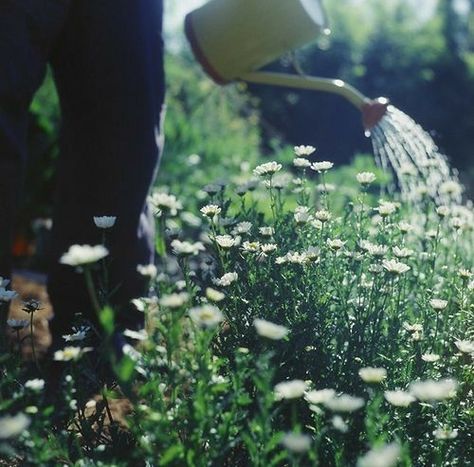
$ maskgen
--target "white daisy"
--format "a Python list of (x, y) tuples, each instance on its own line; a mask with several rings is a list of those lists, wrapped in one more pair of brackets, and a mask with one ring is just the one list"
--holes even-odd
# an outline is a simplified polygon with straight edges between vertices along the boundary
[(299, 398), (303, 396), (307, 388), (307, 383), (301, 380), (295, 379), (296, 380), (284, 381), (279, 383), (274, 387), (275, 396), (277, 400), (288, 399), (292, 399)]
[(307, 157), (314, 153), (316, 150), (316, 148), (312, 146), (308, 145), (302, 145), (298, 146), (294, 146), (294, 152), (296, 156), (301, 157)]
[(285, 327), (271, 322), (266, 320), (257, 318), (253, 323), (257, 332), (260, 336), (268, 338), (274, 340), (280, 340), (287, 336), (289, 330)]
[(320, 162), (315, 162), (311, 165), (311, 169), (318, 172), (318, 173), (322, 173), (326, 172), (331, 169), (334, 165), (332, 162), (327, 161), (324, 161)]
[(253, 174), (257, 176), (264, 177), (262, 176), (272, 175), (281, 170), (282, 166), (282, 165), (274, 161), (270, 162), (264, 163), (258, 166), (253, 170)]
[(372, 183), (376, 180), (376, 177), (374, 173), (370, 172), (361, 172), (356, 175), (356, 177), (357, 181), (362, 185), (368, 185)]
[(92, 245), (76, 245), (71, 246), (67, 252), (62, 255), (59, 263), (72, 266), (79, 266), (94, 263), (102, 259), (108, 255), (109, 251), (102, 245), (90, 246)]
[(117, 217), (115, 216), (95, 216), (93, 219), (96, 226), (101, 229), (108, 229), (114, 226), (116, 222)]

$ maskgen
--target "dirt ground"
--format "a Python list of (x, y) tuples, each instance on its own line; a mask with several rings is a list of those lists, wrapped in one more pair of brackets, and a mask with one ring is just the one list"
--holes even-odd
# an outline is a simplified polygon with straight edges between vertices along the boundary
[[(9, 318), (25, 320), (30, 320), (30, 316), (28, 312), (23, 311), (23, 301), (31, 299), (35, 299), (40, 301), (41, 305), (39, 310), (35, 312), (33, 317), (35, 349), (39, 355), (44, 354), (51, 343), (51, 337), (48, 322), (53, 317), (53, 312), (46, 289), (46, 286), (28, 275), (23, 275), (15, 274), (12, 279), (12, 289), (19, 294), (17, 298), (12, 301), (10, 309)], [(27, 360), (31, 357), (31, 340), (28, 338), (22, 340), (21, 349), (22, 353)], [(10, 330), (12, 345), (18, 348), (18, 341), (16, 332)], [(20, 339), (22, 339), (30, 334), (29, 327), (20, 331)]]

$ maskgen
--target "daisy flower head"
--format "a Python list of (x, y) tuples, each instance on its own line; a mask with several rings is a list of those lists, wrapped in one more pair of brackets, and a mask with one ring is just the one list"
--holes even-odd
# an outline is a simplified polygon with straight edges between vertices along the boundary
[(101, 229), (109, 229), (113, 227), (115, 225), (117, 218), (116, 216), (94, 216), (93, 219), (96, 226)]
[(0, 418), (0, 440), (16, 438), (22, 434), (29, 426), (31, 422), (29, 417), (22, 413), (18, 413), (12, 416), (10, 415), (4, 416)]
[(54, 354), (54, 361), (76, 361), (80, 359), (84, 354), (93, 350), (92, 348), (88, 347), (84, 348), (71, 346), (66, 346), (64, 349), (56, 351)]
[(443, 182), (439, 188), (439, 193), (442, 194), (447, 195), (453, 198), (455, 198), (461, 195), (463, 191), (463, 187), (456, 181), (452, 180), (448, 180), (448, 181)]
[(433, 363), (437, 362), (440, 358), (441, 357), (437, 354), (431, 353), (426, 353), (421, 356), (421, 358), (422, 360), (428, 363)]
[(358, 373), (360, 377), (364, 382), (369, 383), (379, 383), (386, 379), (387, 375), (386, 369), (380, 368), (367, 367), (365, 368), (361, 368)]
[(242, 245), (242, 249), (244, 252), (251, 253), (255, 253), (260, 251), (261, 246), (260, 242), (256, 241), (244, 241)]
[(260, 235), (267, 237), (270, 237), (274, 235), (275, 231), (273, 227), (265, 226), (264, 227), (260, 227), (259, 230)]
[(74, 328), (73, 329), (73, 333), (68, 335), (62, 335), (63, 339), (67, 342), (75, 342), (84, 340), (86, 338), (90, 328), (86, 327), (82, 327), (78, 329)]
[(393, 406), (402, 407), (407, 407), (416, 400), (414, 396), (408, 392), (401, 390), (393, 390), (391, 391), (385, 391), (384, 394), (385, 399)]
[(39, 392), (43, 390), (45, 386), (45, 380), (43, 379), (42, 379), (37, 378), (26, 381), (24, 385), (25, 387), (26, 388), (36, 392)]
[(410, 249), (406, 248), (400, 248), (395, 246), (393, 249), (393, 253), (395, 257), (400, 258), (408, 258), (414, 254), (414, 251)]
[(285, 434), (281, 440), (281, 444), (288, 450), (297, 453), (303, 453), (307, 451), (311, 448), (312, 439), (309, 435), (301, 433), (295, 433), (291, 432)]
[(346, 433), (350, 430), (348, 425), (340, 415), (336, 415), (331, 419), (331, 423), (334, 429), (335, 429), (342, 433)]
[(215, 242), (223, 249), (229, 249), (236, 245), (236, 239), (229, 235), (217, 235), (215, 238)]
[(459, 340), (455, 342), (455, 344), (457, 348), (461, 353), (470, 354), (474, 354), (474, 341), (466, 340)]
[(28, 320), (10, 319), (7, 320), (7, 325), (12, 329), (15, 331), (20, 331), (20, 330), (25, 328), (26, 327), (30, 324)]
[(449, 207), (445, 205), (442, 205), (436, 208), (436, 212), (440, 218), (444, 218), (448, 216), (449, 215), (451, 211)]
[(451, 440), (457, 438), (458, 434), (458, 430), (456, 429), (451, 429), (447, 428), (443, 427), (445, 428), (439, 428), (433, 431), (433, 434), (436, 439), (441, 440)]
[(274, 389), (276, 400), (288, 399), (294, 399), (299, 398), (303, 396), (307, 388), (307, 382), (297, 379), (294, 380), (284, 381), (277, 384)]
[(205, 251), (205, 248), (202, 242), (197, 242), (193, 243), (186, 241), (182, 241), (175, 239), (170, 243), (174, 253), (178, 256), (193, 256), (198, 255), (200, 251)]
[(312, 217), (310, 213), (310, 208), (309, 208), (305, 206), (298, 206), (295, 211), (294, 216), (295, 222), (300, 225), (304, 224), (308, 222), (312, 219)]
[(253, 323), (257, 333), (261, 336), (273, 340), (280, 340), (286, 337), (289, 333), (289, 329), (284, 326), (276, 324), (266, 320), (262, 319), (256, 318)]
[(399, 223), (398, 226), (399, 229), (402, 234), (405, 234), (413, 230), (413, 226), (411, 224), (402, 221), (402, 222)]
[(212, 302), (219, 302), (225, 299), (225, 294), (220, 291), (217, 290), (210, 287), (207, 287), (205, 292), (206, 294), (207, 299)]
[(305, 393), (305, 400), (309, 403), (315, 405), (324, 403), (328, 400), (334, 398), (336, 395), (336, 391), (333, 389), (323, 389), (319, 390), (312, 390)]
[(264, 243), (266, 244), (261, 244), (260, 248), (262, 255), (266, 256), (276, 251), (278, 247), (277, 246), (276, 244), (272, 243)]
[(188, 301), (189, 297), (188, 293), (184, 292), (178, 293), (173, 293), (162, 296), (159, 300), (159, 304), (163, 307), (170, 308), (179, 308), (183, 306)]
[(60, 259), (60, 263), (66, 265), (77, 267), (94, 263), (108, 256), (109, 252), (103, 245), (97, 245), (93, 246), (89, 245), (80, 245), (76, 244), (71, 246), (66, 253), (63, 254)]
[(400, 446), (395, 443), (390, 443), (392, 444), (387, 444), (374, 448), (367, 453), (359, 459), (357, 463), (357, 467), (394, 467), (397, 465), (401, 452)]
[(156, 215), (160, 215), (163, 213), (168, 214), (172, 216), (176, 216), (179, 210), (183, 209), (182, 203), (173, 195), (165, 192), (155, 191), (149, 198), (150, 203), (154, 209)]
[(293, 160), (293, 165), (298, 168), (307, 168), (311, 166), (311, 162), (308, 160), (302, 157), (298, 157)]
[(241, 235), (248, 234), (250, 233), (252, 228), (252, 224), (251, 222), (243, 221), (244, 222), (239, 222), (232, 231), (233, 236), (234, 235)]
[(383, 268), (389, 273), (393, 275), (399, 275), (403, 274), (407, 272), (411, 269), (410, 266), (396, 260), (384, 260), (382, 264)]
[(238, 280), (238, 276), (237, 272), (228, 272), (230, 273), (226, 273), (221, 277), (213, 280), (214, 284), (219, 286), (226, 287), (230, 286), (233, 283)]
[(419, 400), (425, 402), (442, 401), (451, 398), (455, 396), (458, 385), (456, 381), (452, 379), (442, 379), (437, 381), (433, 380), (417, 381), (411, 383), (409, 389), (411, 394)]
[(217, 326), (217, 325), (225, 319), (222, 313), (219, 308), (213, 305), (206, 304), (201, 306), (191, 308), (189, 311), (189, 316), (194, 323), (199, 326), (205, 328), (213, 328)]
[(153, 264), (148, 264), (146, 265), (138, 265), (136, 269), (138, 273), (145, 277), (149, 277), (151, 279), (155, 278), (157, 275), (157, 267)]
[(221, 191), (222, 191), (224, 187), (222, 184), (214, 183), (213, 184), (209, 184), (204, 186), (202, 189), (204, 192), (211, 196), (213, 196), (217, 194)]
[(397, 208), (397, 204), (392, 202), (386, 201), (381, 200), (380, 202), (379, 200), (379, 206), (375, 209), (379, 214), (382, 218), (387, 217), (391, 215), (396, 212)]
[(18, 294), (14, 291), (10, 290), (6, 290), (5, 288), (0, 288), (0, 302), (9, 302), (17, 297)]
[(342, 394), (328, 399), (323, 402), (324, 406), (328, 409), (335, 412), (354, 412), (358, 410), (363, 407), (365, 403), (364, 399), (346, 394)]
[(434, 298), (429, 301), (430, 306), (436, 311), (440, 311), (445, 309), (447, 307), (448, 303), (448, 301), (442, 299)]
[(327, 242), (326, 242), (329, 248), (334, 251), (338, 251), (345, 247), (346, 242), (339, 239), (327, 239)]
[(332, 162), (326, 161), (323, 161), (319, 162), (315, 162), (311, 165), (311, 169), (319, 173), (324, 173), (331, 169), (334, 165)]
[(271, 176), (280, 171), (282, 167), (282, 165), (274, 161), (270, 162), (264, 163), (258, 166), (253, 170), (253, 174), (256, 176), (261, 177)]
[(222, 208), (217, 205), (213, 204), (209, 204), (201, 208), (200, 211), (204, 216), (209, 218), (212, 219), (221, 213), (221, 209)]
[(323, 209), (315, 212), (314, 217), (316, 219), (322, 223), (329, 221), (331, 218), (332, 217), (330, 212), (324, 209)]
[(294, 147), (294, 152), (296, 156), (301, 157), (307, 157), (313, 154), (316, 150), (316, 148), (310, 145), (300, 145)]
[(369, 185), (375, 181), (376, 177), (374, 173), (370, 172), (361, 172), (356, 175), (357, 182), (358, 181), (362, 186), (366, 186)]

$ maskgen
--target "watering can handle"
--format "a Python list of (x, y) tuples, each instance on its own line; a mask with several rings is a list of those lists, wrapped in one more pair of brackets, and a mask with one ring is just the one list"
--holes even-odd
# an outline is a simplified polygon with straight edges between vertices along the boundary
[(388, 100), (384, 98), (380, 98), (375, 100), (369, 99), (352, 86), (339, 79), (332, 79), (271, 72), (260, 72), (258, 71), (245, 74), (239, 78), (244, 81), (259, 84), (264, 84), (316, 91), (327, 92), (339, 95), (346, 99), (362, 112), (364, 127), (368, 130), (376, 126), (385, 114), (388, 107)]

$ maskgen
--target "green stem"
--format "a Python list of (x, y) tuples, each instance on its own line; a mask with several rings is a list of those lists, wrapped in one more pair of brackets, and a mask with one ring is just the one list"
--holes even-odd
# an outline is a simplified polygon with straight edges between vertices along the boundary
[(96, 311), (98, 318), (101, 310), (101, 307), (97, 297), (93, 280), (90, 268), (88, 266), (84, 266), (84, 275), (86, 282), (87, 289), (94, 309)]
[(31, 347), (32, 351), (33, 359), (38, 370), (40, 370), (39, 364), (37, 359), (35, 345), (34, 339), (33, 324), (33, 319), (34, 313), (30, 313), (30, 333)]
[(163, 258), (166, 257), (167, 251), (166, 252), (165, 230), (166, 225), (165, 223), (166, 221), (164, 213), (162, 212), (160, 217), (159, 218), (159, 229), (156, 241), (156, 250), (159, 256)]
[(8, 302), (6, 303), (1, 303), (0, 301), (0, 349), (3, 351), (6, 346), (7, 338), (6, 340), (7, 334), (6, 332), (7, 328), (7, 322), (8, 318), (9, 306)]

